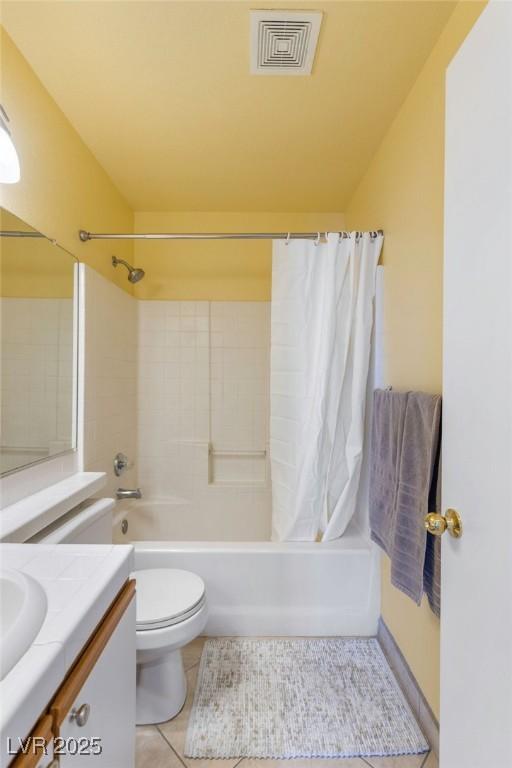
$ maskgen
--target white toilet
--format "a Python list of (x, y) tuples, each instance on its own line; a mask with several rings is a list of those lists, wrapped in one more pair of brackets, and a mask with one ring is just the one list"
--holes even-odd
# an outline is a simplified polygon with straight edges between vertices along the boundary
[(204, 628), (207, 618), (205, 586), (201, 578), (192, 572), (175, 569), (150, 569), (137, 571), (131, 575), (136, 579), (137, 673), (136, 721), (138, 725), (165, 722), (179, 713), (186, 699), (187, 687), (181, 652), (181, 648), (200, 634)]
[[(159, 568), (134, 571), (131, 577), (136, 579), (136, 632), (137, 666), (136, 722), (140, 725), (164, 722), (177, 715), (186, 700), (187, 687), (181, 652), (181, 648), (197, 637), (205, 627), (207, 616), (205, 584), (198, 575), (184, 570)], [(106, 544), (112, 543), (112, 514), (115, 504), (111, 498), (89, 501), (67, 514), (31, 539), (32, 543), (53, 543)]]

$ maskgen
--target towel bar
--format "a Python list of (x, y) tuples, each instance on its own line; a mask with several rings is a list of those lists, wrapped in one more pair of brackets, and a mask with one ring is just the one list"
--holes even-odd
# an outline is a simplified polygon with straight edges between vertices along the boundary
[(252, 457), (264, 457), (267, 455), (267, 451), (265, 449), (261, 450), (254, 450), (250, 449), (246, 450), (217, 449), (215, 449), (210, 444), (209, 449), (209, 454), (219, 456), (229, 456)]

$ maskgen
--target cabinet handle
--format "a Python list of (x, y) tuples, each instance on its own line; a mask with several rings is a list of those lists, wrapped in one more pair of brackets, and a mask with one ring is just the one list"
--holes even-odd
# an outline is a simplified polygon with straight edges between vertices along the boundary
[(87, 722), (89, 718), (90, 712), (90, 705), (86, 703), (77, 708), (73, 708), (70, 714), (70, 720), (73, 721), (74, 720), (79, 727), (83, 727)]

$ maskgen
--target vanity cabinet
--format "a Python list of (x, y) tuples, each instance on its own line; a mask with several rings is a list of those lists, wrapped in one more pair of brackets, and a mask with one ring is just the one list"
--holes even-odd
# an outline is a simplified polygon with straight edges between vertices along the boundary
[(19, 754), (11, 764), (11, 768), (115, 768), (133, 768), (135, 747), (136, 640), (135, 627), (135, 581), (128, 581), (114, 602), (73, 666), (32, 733), (33, 744), (39, 744), (42, 736), (47, 744), (47, 755), (36, 755), (32, 749), (25, 755)]
[[(60, 726), (56, 747), (59, 752), (61, 745), (60, 767), (95, 768), (130, 768), (134, 763), (136, 666), (135, 661), (135, 601), (132, 600), (95, 665), (71, 705)], [(59, 705), (59, 696), (51, 709), (57, 714)]]

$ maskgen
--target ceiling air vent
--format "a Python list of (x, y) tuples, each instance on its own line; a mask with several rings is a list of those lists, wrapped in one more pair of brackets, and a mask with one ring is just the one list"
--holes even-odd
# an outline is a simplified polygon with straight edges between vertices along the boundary
[(251, 73), (262, 75), (307, 75), (311, 74), (322, 16), (322, 12), (280, 11), (251, 11)]

